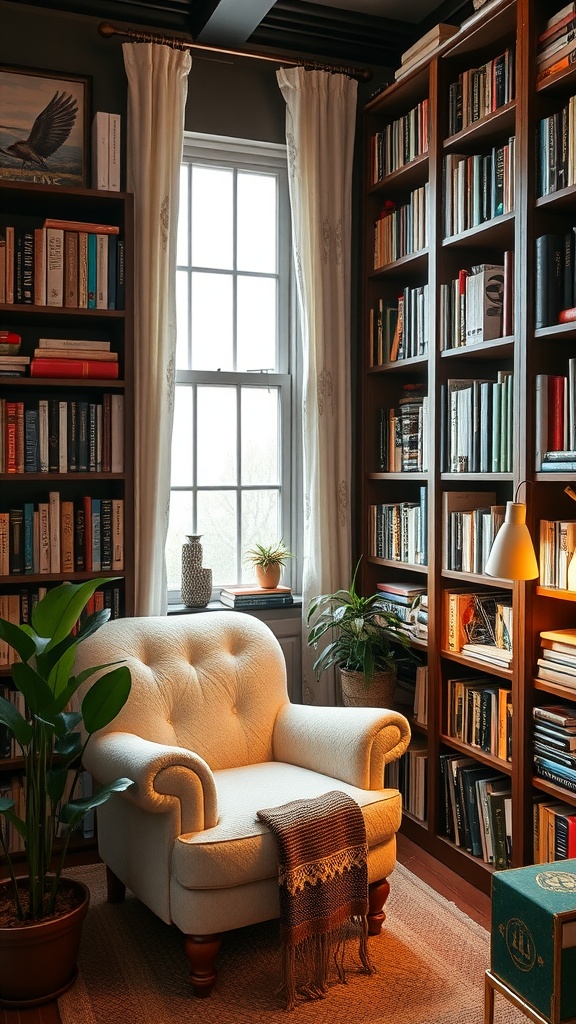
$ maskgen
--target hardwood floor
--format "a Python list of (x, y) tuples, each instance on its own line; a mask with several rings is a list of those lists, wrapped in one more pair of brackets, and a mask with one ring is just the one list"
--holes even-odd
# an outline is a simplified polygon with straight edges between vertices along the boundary
[[(465, 913), (489, 931), (490, 925), (490, 897), (479, 891), (405, 837), (399, 833), (397, 838), (398, 852), (398, 861), (448, 900), (454, 903)], [(61, 1024), (56, 1003), (29, 1010), (0, 1010), (0, 1024)]]

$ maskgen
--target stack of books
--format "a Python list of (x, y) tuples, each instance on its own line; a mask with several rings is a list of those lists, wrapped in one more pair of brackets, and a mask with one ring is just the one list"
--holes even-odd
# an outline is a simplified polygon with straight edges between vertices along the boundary
[(97, 340), (40, 338), (30, 365), (30, 375), (35, 377), (56, 378), (93, 378), (118, 379), (118, 353), (110, 351), (110, 342)]
[(0, 377), (11, 376), (25, 376), (27, 367), (30, 363), (30, 357), (26, 356), (15, 355), (0, 355)]
[(293, 597), (291, 588), (282, 584), (275, 588), (266, 589), (250, 585), (223, 588), (220, 593), (220, 602), (229, 607), (237, 609), (286, 607), (293, 605)]
[(535, 774), (564, 788), (576, 791), (576, 709), (567, 705), (551, 705), (533, 708), (534, 727), (534, 768)]
[(459, 26), (441, 23), (428, 31), (407, 50), (402, 54), (400, 67), (395, 71), (395, 79), (398, 80), (423, 62), (444, 42), (459, 31)]
[(537, 83), (566, 68), (576, 61), (576, 3), (571, 1), (546, 22), (544, 29), (538, 40), (537, 67)]
[(550, 682), (557, 683), (576, 690), (576, 628), (565, 628), (556, 630), (548, 630), (540, 632), (541, 644), (540, 656), (537, 660), (537, 676)]
[(410, 581), (395, 580), (376, 584), (380, 598), (379, 605), (383, 610), (393, 613), (406, 624), (407, 630), (417, 637), (427, 637), (428, 614), (427, 601), (427, 587)]

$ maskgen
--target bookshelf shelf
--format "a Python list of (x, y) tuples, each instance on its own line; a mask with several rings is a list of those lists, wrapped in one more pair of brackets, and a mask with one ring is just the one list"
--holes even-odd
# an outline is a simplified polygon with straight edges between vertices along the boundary
[(474, 758), (479, 762), (493, 767), (503, 774), (511, 775), (511, 763), (460, 741), (458, 739), (447, 734), (442, 733), (440, 736), (441, 743), (463, 754), (473, 754)]
[(398, 190), (411, 189), (425, 182), (428, 178), (428, 153), (416, 157), (410, 161), (384, 177), (370, 187), (370, 192), (378, 193)]
[(369, 276), (375, 278), (397, 275), (407, 270), (413, 273), (426, 269), (428, 260), (428, 249), (422, 249), (414, 253), (409, 254), (389, 263), (384, 266), (370, 272)]
[(512, 135), (514, 131), (516, 114), (516, 101), (511, 101), (444, 140), (443, 149), (446, 153), (455, 152), (477, 146), (482, 143), (484, 139), (492, 139), (496, 133)]
[(495, 340), (444, 350), (440, 354), (440, 358), (449, 360), (456, 359), (478, 359), (485, 360), (488, 355), (506, 358), (513, 358), (515, 341), (513, 337), (504, 337)]
[(94, 320), (123, 320), (127, 313), (123, 310), (83, 309), (76, 308), (39, 306), (1, 303), (0, 312), (4, 315), (4, 319), (10, 319), (20, 321), (35, 318), (51, 320)]
[(465, 246), (486, 248), (491, 247), (500, 247), (504, 249), (510, 247), (513, 243), (515, 212), (500, 215), (477, 226), (445, 238), (442, 243), (443, 248), (448, 249)]

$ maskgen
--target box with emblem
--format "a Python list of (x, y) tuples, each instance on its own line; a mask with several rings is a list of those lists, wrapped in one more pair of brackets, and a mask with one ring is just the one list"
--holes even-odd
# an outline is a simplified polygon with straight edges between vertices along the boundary
[(493, 974), (545, 1018), (556, 1023), (576, 1018), (576, 861), (566, 860), (495, 872), (492, 879), (491, 969)]

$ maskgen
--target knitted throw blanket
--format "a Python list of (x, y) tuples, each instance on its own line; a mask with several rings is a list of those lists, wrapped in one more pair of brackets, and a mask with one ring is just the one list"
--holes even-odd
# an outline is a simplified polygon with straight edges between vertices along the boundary
[(354, 800), (342, 792), (332, 791), (315, 798), (294, 801), (278, 807), (259, 810), (256, 816), (271, 829), (277, 844), (279, 868), (279, 893), (282, 948), (282, 984), (288, 1009), (293, 1008), (298, 994), (304, 998), (319, 998), (325, 995), (332, 958), (335, 964), (338, 980), (345, 982), (344, 953), (346, 939), (357, 935), (359, 942), (360, 969), (367, 974), (372, 973), (367, 947), (368, 880), (366, 831), (361, 809)]

